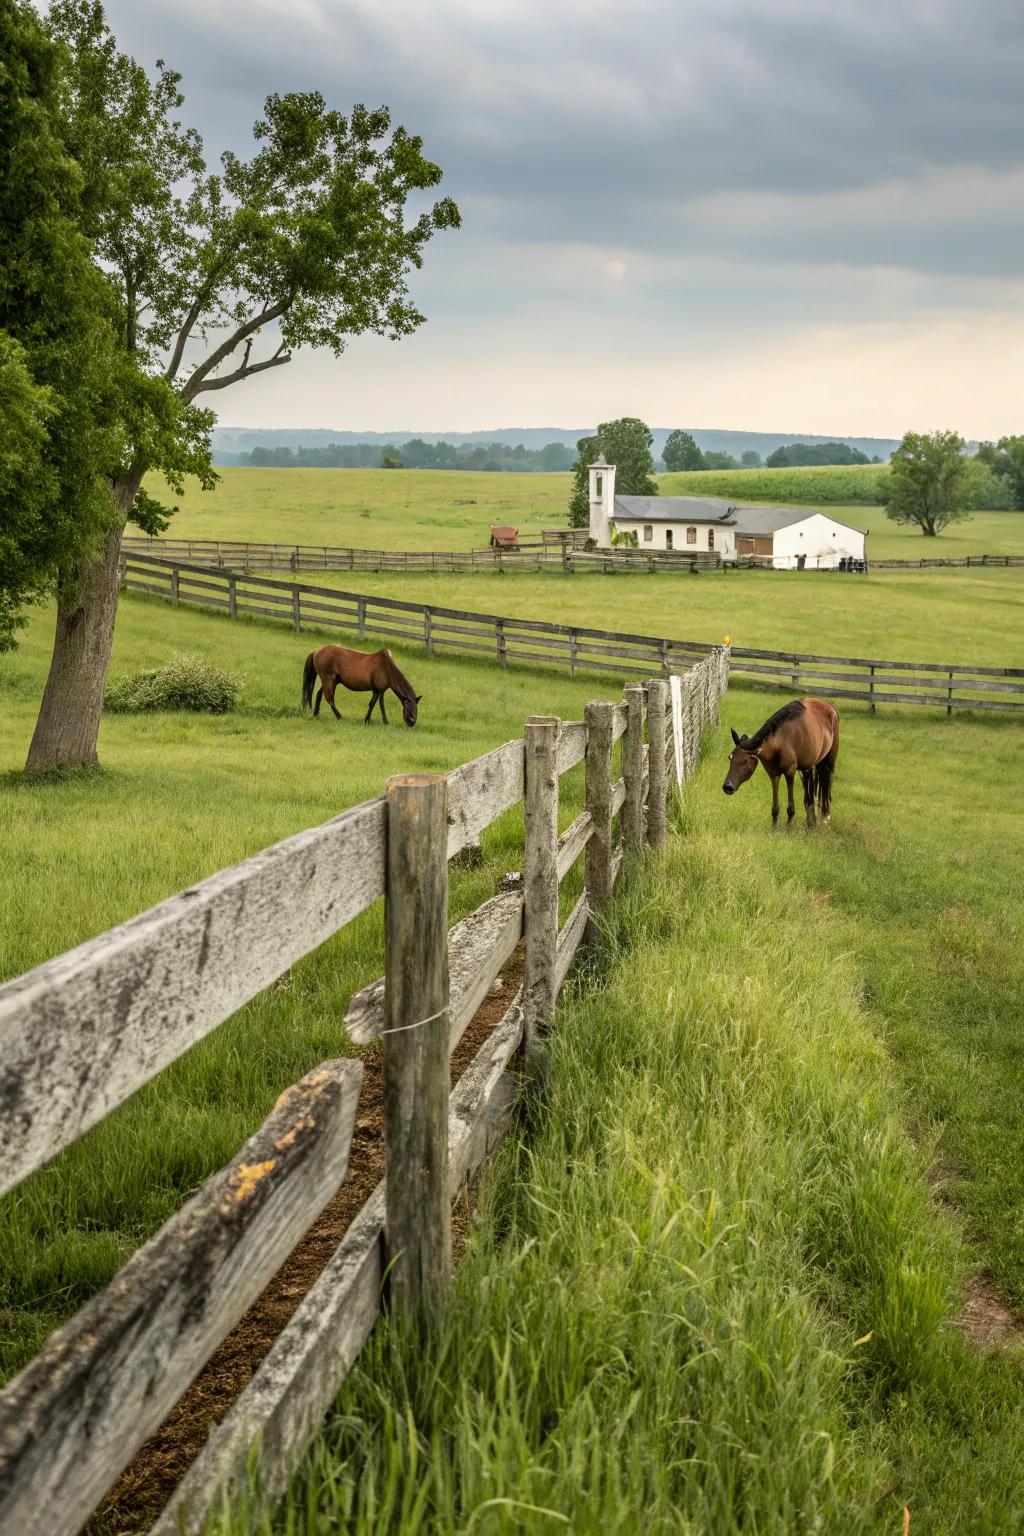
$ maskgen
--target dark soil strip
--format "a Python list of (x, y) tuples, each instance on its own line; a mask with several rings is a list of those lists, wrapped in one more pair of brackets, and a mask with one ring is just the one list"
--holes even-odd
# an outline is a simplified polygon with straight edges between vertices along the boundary
[[(346, 1230), (384, 1174), (383, 1063), (378, 1044), (363, 1053), (364, 1076), (345, 1183), (239, 1324), (218, 1348), (157, 1432), (145, 1443), (85, 1528), (84, 1536), (132, 1536), (152, 1525), (189, 1467), (203, 1449), (213, 1428), (223, 1419), (326, 1266)], [(451, 1082), (455, 1084), (505, 1013), (520, 983), (523, 961), (521, 949), (516, 951), (502, 972), (503, 989), (482, 1003), (451, 1058)], [(453, 1214), (453, 1238), (456, 1262), (464, 1249), (469, 1229), (469, 1201), (464, 1195), (457, 1201)]]

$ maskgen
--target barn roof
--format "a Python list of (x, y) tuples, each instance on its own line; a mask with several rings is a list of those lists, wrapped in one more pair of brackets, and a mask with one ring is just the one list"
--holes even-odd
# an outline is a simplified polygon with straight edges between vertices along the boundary
[(863, 531), (843, 522), (827, 511), (812, 507), (799, 508), (761, 504), (755, 505), (746, 504), (735, 507), (734, 512), (738, 534), (767, 535), (806, 520), (818, 513), (840, 526), (861, 534)]
[(614, 520), (619, 521), (665, 521), (732, 525), (735, 504), (725, 499), (679, 496), (653, 496), (617, 495), (614, 499)]

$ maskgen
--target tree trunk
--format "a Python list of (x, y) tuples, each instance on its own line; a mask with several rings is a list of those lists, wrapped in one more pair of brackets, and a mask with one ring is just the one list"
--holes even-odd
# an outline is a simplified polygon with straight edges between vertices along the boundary
[(113, 500), (122, 515), (94, 562), (76, 574), (73, 600), (59, 598), (53, 654), (39, 714), (29, 750), (25, 771), (34, 772), (66, 767), (93, 766), (98, 763), (97, 744), (108, 667), (111, 653), (118, 597), (118, 574), (121, 539), (128, 513), (143, 477), (134, 473), (113, 483)]

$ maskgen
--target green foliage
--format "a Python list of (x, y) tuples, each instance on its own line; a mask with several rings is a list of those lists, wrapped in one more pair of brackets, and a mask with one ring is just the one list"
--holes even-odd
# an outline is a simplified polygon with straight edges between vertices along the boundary
[(149, 669), (122, 677), (108, 689), (104, 702), (106, 709), (116, 713), (140, 713), (175, 710), (221, 714), (234, 710), (239, 705), (244, 680), (240, 675), (229, 673), (210, 664), (197, 655), (188, 652), (155, 669)]
[(574, 479), (569, 505), (570, 526), (583, 528), (589, 525), (589, 467), (601, 455), (616, 468), (615, 491), (617, 495), (656, 495), (659, 487), (653, 477), (654, 463), (651, 451), (654, 438), (646, 424), (636, 418), (627, 417), (599, 424), (596, 436), (580, 439), (577, 444), (577, 460), (573, 467)]
[(741, 463), (744, 468), (760, 468), (762, 464), (762, 459), (760, 453), (755, 450), (749, 449), (744, 451), (741, 457)]
[(395, 467), (381, 463), (384, 455), (396, 458), (407, 468), (454, 469), (463, 471), (564, 472), (572, 467), (571, 451), (562, 443), (551, 443), (536, 451), (520, 445), (469, 443), (456, 446), (441, 440), (435, 442), (413, 439), (401, 445), (349, 444), (332, 444), (321, 447), (258, 447), (241, 457), (241, 464), (253, 467), (280, 468), (340, 468)]
[(662, 453), (662, 457), (666, 470), (670, 472), (686, 472), (705, 468), (705, 460), (691, 433), (677, 428), (669, 434)]
[(741, 466), (735, 456), (725, 451), (712, 450), (703, 453), (703, 468), (710, 471), (739, 470)]
[(1003, 481), (1007, 488), (1010, 498), (1009, 505), (1016, 509), (1024, 509), (1024, 435), (1002, 437), (997, 444), (983, 443), (978, 447), (977, 460), (986, 464), (994, 476)]
[(968, 457), (965, 462), (965, 468), (960, 497), (962, 506), (972, 511), (983, 510), (1013, 510), (1016, 505), (1013, 485), (1009, 477), (996, 471), (983, 460), (977, 457)]
[(845, 443), (833, 442), (815, 444), (795, 443), (777, 448), (766, 460), (767, 467), (778, 468), (805, 466), (867, 464), (869, 460), (867, 455)]
[(886, 486), (887, 515), (900, 524), (916, 524), (926, 536), (935, 536), (950, 523), (964, 520), (969, 514), (962, 502), (967, 473), (967, 462), (963, 455), (964, 441), (956, 432), (938, 431), (931, 434), (907, 432), (891, 458)]
[(133, 411), (130, 384), (117, 370), (112, 289), (92, 262), (90, 246), (80, 232), (81, 178), (61, 143), (62, 60), (32, 8), (18, 0), (0, 0), (0, 241), (0, 502), (3, 512), (0, 534), (0, 651), (12, 645), (21, 605), (52, 590), (60, 575), (66, 587), (77, 559), (93, 550), (115, 519), (105, 478), (116, 470), (126, 447), (126, 418)]
[(639, 542), (637, 530), (633, 529), (619, 530), (612, 525), (611, 540), (613, 547), (632, 548), (638, 547)]

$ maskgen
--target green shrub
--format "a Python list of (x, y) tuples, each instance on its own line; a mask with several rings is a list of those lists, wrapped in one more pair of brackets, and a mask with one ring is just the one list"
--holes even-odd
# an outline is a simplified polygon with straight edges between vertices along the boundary
[(104, 706), (111, 711), (133, 713), (168, 710), (181, 710), (222, 714), (233, 710), (239, 703), (244, 679), (214, 667), (195, 654), (184, 654), (158, 668), (135, 673), (120, 679), (107, 690)]

